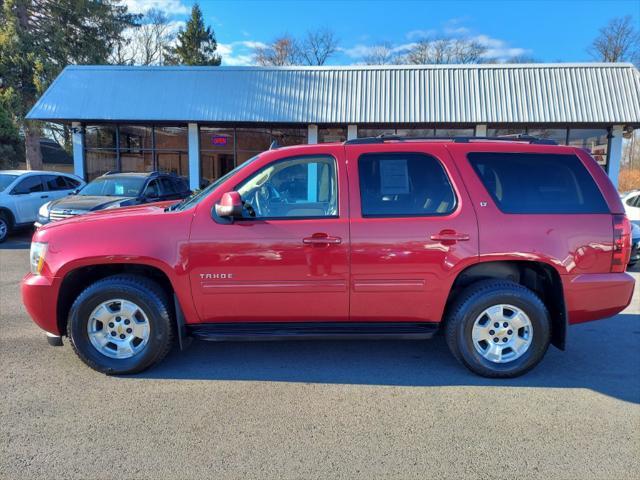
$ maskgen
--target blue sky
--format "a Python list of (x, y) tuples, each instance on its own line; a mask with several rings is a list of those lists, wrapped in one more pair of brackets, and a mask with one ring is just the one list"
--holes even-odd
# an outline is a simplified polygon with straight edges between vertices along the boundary
[[(384, 42), (401, 51), (422, 38), (443, 36), (475, 39), (486, 46), (491, 57), (504, 60), (514, 56), (524, 55), (545, 62), (568, 62), (593, 61), (586, 50), (600, 28), (615, 16), (632, 15), (636, 28), (640, 28), (640, 0), (499, 1), (339, 0), (201, 0), (200, 4), (206, 20), (214, 29), (224, 65), (251, 65), (253, 46), (267, 43), (283, 33), (301, 37), (309, 29), (328, 28), (334, 31), (340, 42), (340, 50), (329, 63), (334, 64), (352, 64), (361, 62), (371, 47)], [(132, 11), (143, 11), (153, 6), (164, 10), (178, 27), (186, 18), (193, 2), (188, 0), (125, 0)]]

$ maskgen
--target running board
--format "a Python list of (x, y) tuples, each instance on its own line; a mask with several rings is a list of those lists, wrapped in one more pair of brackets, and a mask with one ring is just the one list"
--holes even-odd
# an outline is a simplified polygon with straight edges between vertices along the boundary
[(429, 339), (438, 331), (439, 323), (380, 322), (288, 322), (264, 323), (214, 323), (186, 325), (187, 333), (196, 338), (209, 341), (255, 341), (299, 339), (404, 339)]

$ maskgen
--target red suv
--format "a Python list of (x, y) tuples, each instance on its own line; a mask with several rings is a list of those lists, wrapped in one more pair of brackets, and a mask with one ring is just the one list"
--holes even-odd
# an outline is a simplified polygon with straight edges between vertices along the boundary
[(64, 334), (85, 364), (108, 375), (139, 372), (162, 360), (176, 339), (182, 349), (190, 337), (208, 340), (350, 337), (425, 339), (442, 330), (455, 357), (475, 373), (490, 377), (513, 377), (532, 369), (543, 357), (550, 343), (563, 350), (569, 325), (612, 316), (630, 304), (635, 280), (624, 271), (630, 254), (630, 226), (618, 195), (602, 168), (582, 149), (555, 145), (529, 137), (514, 139), (416, 139), (386, 137), (358, 139), (343, 143), (274, 148), (247, 161), (199, 193), (179, 203), (166, 202), (95, 213), (50, 224), (36, 230), (31, 249), (31, 271), (22, 282), (22, 296), (28, 312), (55, 344)]

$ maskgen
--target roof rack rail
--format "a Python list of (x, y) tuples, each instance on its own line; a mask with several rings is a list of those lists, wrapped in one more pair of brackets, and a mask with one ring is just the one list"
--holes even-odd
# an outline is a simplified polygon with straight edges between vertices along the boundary
[(149, 176), (157, 176), (163, 173), (157, 170), (156, 170), (148, 172), (136, 172), (132, 171), (128, 172), (124, 172), (120, 170), (110, 170), (112, 171), (108, 171), (102, 175), (108, 175), (123, 174), (132, 173), (145, 174)]
[(545, 139), (523, 134), (519, 134), (511, 136), (500, 136), (490, 137), (486, 136), (482, 137), (468, 136), (440, 137), (436, 136), (426, 137), (428, 136), (410, 137), (394, 135), (382, 135), (374, 137), (365, 137), (348, 140), (343, 143), (346, 145), (371, 144), (380, 144), (389, 141), (402, 141), (425, 140), (435, 141), (442, 140), (448, 140), (457, 143), (469, 143), (475, 141), (515, 141), (526, 142), (531, 144), (552, 145), (557, 145), (557, 141), (550, 139)]

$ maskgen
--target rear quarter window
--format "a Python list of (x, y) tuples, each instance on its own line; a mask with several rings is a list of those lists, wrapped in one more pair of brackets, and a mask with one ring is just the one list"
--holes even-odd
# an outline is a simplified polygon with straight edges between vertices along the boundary
[(473, 168), (499, 208), (505, 213), (522, 214), (586, 214), (609, 213), (608, 207), (597, 185), (578, 157), (574, 155), (557, 154), (473, 152), (467, 156)]

